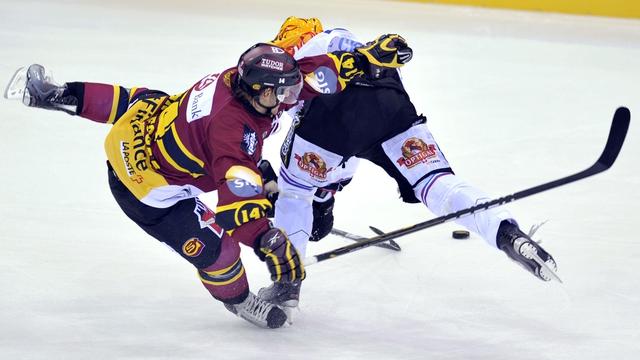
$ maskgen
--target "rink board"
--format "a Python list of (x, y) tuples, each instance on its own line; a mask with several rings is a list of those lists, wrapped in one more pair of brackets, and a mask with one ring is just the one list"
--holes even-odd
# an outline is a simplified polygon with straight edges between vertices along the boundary
[(640, 18), (640, 1), (628, 0), (407, 0), (414, 2), (421, 2), (489, 7), (539, 11), (555, 12), (575, 14), (633, 18)]

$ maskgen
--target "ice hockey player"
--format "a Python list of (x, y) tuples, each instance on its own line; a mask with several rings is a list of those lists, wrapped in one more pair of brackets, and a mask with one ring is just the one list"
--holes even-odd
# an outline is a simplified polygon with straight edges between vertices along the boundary
[[(266, 262), (274, 282), (303, 281), (306, 272), (298, 254), (282, 231), (273, 227), (265, 215), (272, 205), (263, 195), (262, 182), (256, 164), (260, 160), (263, 142), (270, 133), (281, 104), (294, 104), (299, 96), (306, 99), (319, 93), (305, 84), (302, 77), (319, 67), (330, 70), (341, 88), (356, 75), (361, 77), (369, 61), (378, 61), (365, 52), (341, 52), (309, 58), (299, 63), (281, 48), (260, 42), (240, 56), (237, 66), (205, 77), (183, 93), (171, 96), (161, 91), (85, 82), (73, 82), (57, 85), (40, 65), (35, 64), (17, 72), (4, 95), (22, 93), (23, 102), (28, 106), (62, 111), (101, 123), (114, 124), (105, 141), (110, 188), (116, 200), (126, 215), (153, 237), (167, 244), (198, 269), (201, 281), (214, 298), (223, 302), (230, 311), (253, 324), (266, 328), (279, 328), (286, 322), (287, 316), (280, 307), (264, 301), (250, 292), (245, 271), (241, 261), (239, 243), (252, 247), (259, 258)], [(218, 203), (215, 213), (197, 199), (198, 194), (218, 190)], [(382, 36), (380, 44), (394, 36)]]
[[(385, 76), (378, 79), (352, 81), (344, 91), (331, 95), (314, 98), (305, 102), (304, 107), (293, 113), (293, 124), (281, 148), (282, 165), (279, 172), (278, 189), (274, 223), (285, 231), (301, 256), (305, 254), (308, 241), (320, 239), (328, 234), (333, 225), (334, 193), (344, 187), (354, 175), (355, 167), (347, 165), (357, 158), (364, 158), (383, 168), (387, 174), (396, 180), (403, 201), (410, 203), (421, 202), (438, 217), (491, 199), (487, 195), (455, 174), (427, 126), (425, 117), (417, 113), (398, 76)], [(521, 265), (539, 279), (549, 282), (555, 274), (556, 262), (542, 247), (521, 231), (512, 215), (504, 208), (486, 210), (458, 220), (461, 225), (478, 234), (490, 245), (504, 251), (508, 257)], [(275, 283), (259, 292), (260, 297), (273, 303), (285, 306), (298, 306), (300, 281), (284, 283)], [(308, 45), (315, 49), (326, 48), (326, 44), (313, 44), (320, 39), (317, 35), (298, 48), (302, 53)], [(396, 71), (387, 67), (381, 71)]]

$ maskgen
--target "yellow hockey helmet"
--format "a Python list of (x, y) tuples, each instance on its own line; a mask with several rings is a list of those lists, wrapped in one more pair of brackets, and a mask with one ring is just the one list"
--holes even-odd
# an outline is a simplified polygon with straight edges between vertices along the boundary
[(317, 34), (323, 31), (322, 25), (319, 19), (315, 18), (299, 18), (294, 16), (290, 16), (283, 22), (277, 35), (272, 41), (272, 43), (284, 49), (290, 54), (292, 55), (309, 40)]

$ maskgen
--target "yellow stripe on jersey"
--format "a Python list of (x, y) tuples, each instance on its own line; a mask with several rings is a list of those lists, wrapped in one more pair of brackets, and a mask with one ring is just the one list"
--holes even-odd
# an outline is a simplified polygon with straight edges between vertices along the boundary
[(112, 124), (115, 120), (118, 108), (119, 101), (120, 95), (120, 86), (116, 85), (112, 85), (114, 90), (112, 104), (111, 110), (109, 118), (107, 122), (107, 124)]
[(182, 152), (191, 160), (195, 162), (202, 168), (204, 168), (204, 162), (191, 153), (186, 147), (181, 140), (178, 134), (174, 123), (171, 128), (172, 132), (179, 147)]
[(179, 136), (174, 122), (177, 117), (179, 108), (179, 103), (175, 102), (170, 105), (160, 114), (155, 138), (162, 155), (173, 168), (179, 171), (190, 175), (195, 178), (205, 175), (204, 162), (191, 153), (186, 147)]
[(131, 103), (131, 101), (134, 95), (138, 88), (137, 87), (133, 87), (129, 89), (129, 92), (128, 103)]
[(166, 149), (163, 141), (157, 141), (158, 148), (159, 148), (164, 158), (172, 167), (181, 172), (187, 173), (191, 173), (188, 170), (178, 165), (169, 154)]
[(248, 222), (257, 220), (266, 216), (266, 212), (272, 207), (270, 200), (264, 199), (255, 199), (235, 202), (227, 205), (219, 206), (215, 209), (217, 223), (226, 230), (232, 230)]

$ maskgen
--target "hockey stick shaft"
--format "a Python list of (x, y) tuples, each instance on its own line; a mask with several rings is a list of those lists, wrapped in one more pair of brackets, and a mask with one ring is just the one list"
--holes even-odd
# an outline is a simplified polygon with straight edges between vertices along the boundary
[(591, 167), (578, 173), (533, 187), (502, 197), (426, 221), (380, 235), (346, 246), (313, 256), (305, 259), (305, 265), (309, 265), (360, 250), (378, 243), (383, 242), (403, 236), (450, 221), (511, 202), (589, 177), (609, 169), (615, 161), (623, 145), (630, 122), (630, 111), (624, 107), (620, 107), (615, 112), (605, 147), (599, 158)]

